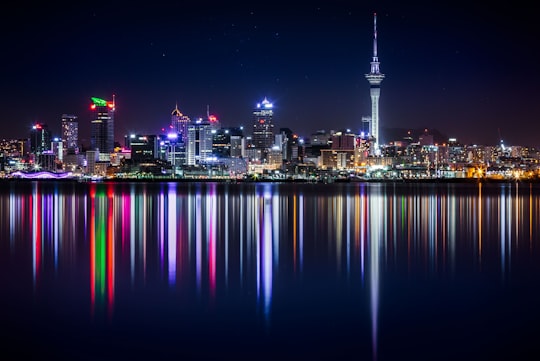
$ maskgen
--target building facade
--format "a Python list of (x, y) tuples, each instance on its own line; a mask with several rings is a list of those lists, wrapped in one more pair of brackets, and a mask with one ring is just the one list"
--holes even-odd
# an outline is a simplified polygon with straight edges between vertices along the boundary
[(78, 146), (78, 134), (79, 126), (77, 116), (68, 114), (63, 114), (61, 120), (61, 134), (64, 154), (77, 154), (79, 149)]
[(188, 140), (188, 128), (191, 122), (191, 120), (188, 116), (183, 114), (178, 108), (177, 104), (175, 108), (171, 114), (171, 132), (177, 134), (178, 138), (177, 137), (178, 142), (183, 142), (181, 143), (187, 144)]

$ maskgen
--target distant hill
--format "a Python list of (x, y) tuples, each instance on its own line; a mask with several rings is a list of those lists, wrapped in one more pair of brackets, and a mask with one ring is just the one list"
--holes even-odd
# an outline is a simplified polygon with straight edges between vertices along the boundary
[(380, 132), (383, 142), (386, 143), (394, 141), (403, 140), (408, 137), (411, 137), (413, 142), (417, 142), (420, 136), (424, 134), (428, 134), (433, 136), (433, 142), (439, 144), (448, 142), (448, 136), (442, 133), (436, 129), (422, 128), (382, 128)]

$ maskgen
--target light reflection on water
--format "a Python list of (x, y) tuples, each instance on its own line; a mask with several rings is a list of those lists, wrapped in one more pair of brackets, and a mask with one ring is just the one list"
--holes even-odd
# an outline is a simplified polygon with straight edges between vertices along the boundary
[[(254, 183), (250, 184), (192, 183), (99, 183), (83, 184), (31, 182), (21, 184), (7, 183), (0, 193), (0, 217), (2, 286), (10, 276), (14, 297), (27, 297), (15, 291), (31, 283), (33, 298), (38, 301), (46, 288), (54, 289), (58, 296), (88, 292), (88, 317), (95, 322), (104, 318), (109, 324), (119, 322), (114, 313), (119, 312), (136, 324), (137, 314), (125, 316), (125, 299), (135, 290), (153, 289), (160, 298), (172, 293), (186, 295), (207, 306), (206, 312), (222, 317), (225, 304), (237, 302), (249, 307), (236, 317), (250, 321), (259, 319), (268, 335), (275, 328), (285, 333), (288, 316), (295, 320), (298, 332), (317, 332), (324, 334), (331, 329), (334, 334), (326, 346), (328, 354), (339, 355), (338, 346), (345, 351), (376, 359), (391, 354), (388, 336), (381, 338), (394, 322), (385, 321), (391, 280), (405, 275), (409, 282), (419, 279), (458, 279), (483, 272), (498, 277), (503, 284), (512, 277), (513, 267), (538, 262), (540, 187), (532, 184), (420, 184), (368, 183), (327, 185)], [(338, 327), (316, 325), (308, 320), (313, 307), (319, 305), (338, 310), (318, 312), (326, 322), (339, 315)], [(324, 283), (329, 293), (304, 296), (286, 290), (303, 288)], [(287, 314), (287, 302), (298, 305), (293, 314)], [(356, 306), (338, 309), (352, 298)], [(538, 268), (531, 268), (531, 278), (538, 280)], [(66, 282), (67, 274), (80, 280)], [(161, 311), (174, 315), (175, 307)], [(292, 344), (280, 343), (283, 352)], [(74, 307), (86, 305), (79, 301)]]

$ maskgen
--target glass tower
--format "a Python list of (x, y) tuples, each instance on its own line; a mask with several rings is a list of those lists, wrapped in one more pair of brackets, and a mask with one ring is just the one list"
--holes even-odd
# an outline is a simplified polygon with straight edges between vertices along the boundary
[(273, 104), (265, 98), (261, 103), (258, 103), (253, 111), (253, 123), (252, 144), (255, 149), (260, 149), (263, 156), (274, 144)]

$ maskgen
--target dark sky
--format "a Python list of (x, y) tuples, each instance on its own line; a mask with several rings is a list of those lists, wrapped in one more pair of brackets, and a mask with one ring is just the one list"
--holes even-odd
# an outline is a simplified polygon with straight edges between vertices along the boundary
[(475, 4), (459, 0), (443, 4), (433, 1), (314, 1), (304, 2), (260, 1), (246, 2), (223, 1), (75, 2), (57, 5), (48, 1), (41, 5), (18, 2), (0, 15), (1, 63), (0, 138), (25, 138), (33, 122), (44, 122), (59, 136), (61, 114), (68, 113), (79, 116), (82, 141), (89, 139), (90, 97), (116, 98), (115, 134), (118, 141), (130, 132), (156, 134), (169, 124), (171, 112), (177, 102), (181, 111), (192, 118), (206, 115), (207, 105), (224, 126), (251, 125), (251, 113), (256, 103), (267, 97), (275, 106), (275, 127), (287, 127), (304, 137), (319, 129), (359, 129), (361, 117), (371, 113), (368, 81), (363, 77), (370, 69), (373, 39), (373, 13), (377, 12), (378, 52), (381, 70), (386, 76), (381, 86), (380, 111), (381, 141), (386, 142), (384, 128), (433, 128), (464, 143), (497, 144), (501, 136), (507, 145), (540, 145), (540, 30), (533, 8), (517, 2)]

